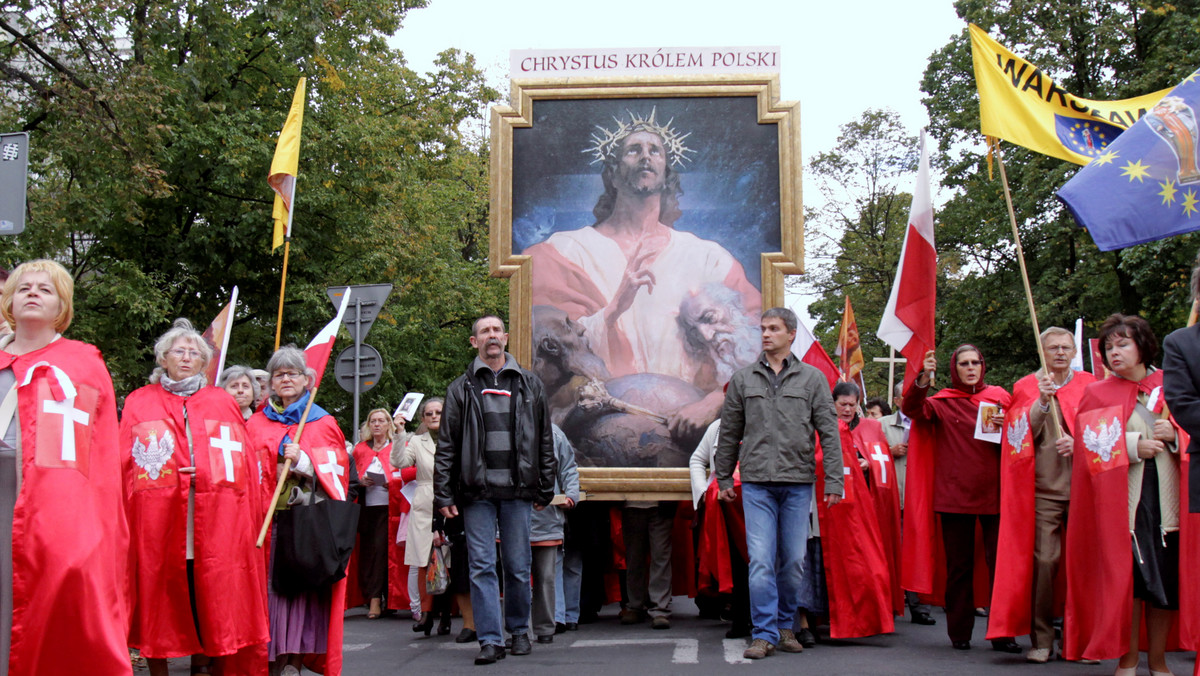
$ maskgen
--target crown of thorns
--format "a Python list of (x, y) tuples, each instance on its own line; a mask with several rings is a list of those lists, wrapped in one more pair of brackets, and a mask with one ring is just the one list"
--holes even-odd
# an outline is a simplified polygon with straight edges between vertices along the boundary
[(680, 167), (690, 159), (686, 154), (696, 152), (685, 146), (684, 141), (691, 133), (682, 134), (671, 127), (673, 118), (663, 125), (656, 121), (656, 108), (652, 108), (648, 117), (643, 117), (627, 110), (630, 121), (626, 122), (614, 116), (617, 127), (611, 131), (600, 125), (596, 125), (597, 132), (593, 132), (591, 138), (592, 144), (581, 152), (593, 154), (594, 158), (591, 164), (601, 162), (613, 155), (623, 140), (631, 134), (643, 131), (653, 133), (661, 138), (672, 167)]

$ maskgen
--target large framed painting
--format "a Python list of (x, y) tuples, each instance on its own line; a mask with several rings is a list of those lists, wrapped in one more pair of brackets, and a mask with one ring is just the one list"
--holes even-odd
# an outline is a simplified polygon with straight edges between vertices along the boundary
[(724, 385), (734, 371), (754, 361), (760, 349), (759, 318), (762, 309), (783, 304), (785, 275), (804, 272), (798, 104), (778, 101), (778, 76), (704, 76), (679, 79), (513, 81), (511, 105), (492, 109), (490, 261), (492, 275), (510, 278), (510, 351), (546, 383), (553, 418), (575, 445), (584, 489), (593, 498), (622, 499), (687, 492), (687, 462), (708, 427), (719, 416)]

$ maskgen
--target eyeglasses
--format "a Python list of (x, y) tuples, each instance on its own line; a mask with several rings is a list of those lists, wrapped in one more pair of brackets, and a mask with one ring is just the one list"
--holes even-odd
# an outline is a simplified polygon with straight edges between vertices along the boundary
[(192, 359), (198, 359), (202, 357), (202, 353), (194, 349), (174, 348), (169, 350), (168, 349), (168, 354), (177, 358), (181, 359), (186, 357)]
[(1048, 352), (1063, 353), (1071, 352), (1075, 349), (1073, 345), (1061, 345), (1057, 346), (1049, 346), (1044, 349)]
[(296, 380), (302, 377), (304, 374), (296, 372), (284, 371), (279, 371), (272, 374), (271, 379), (276, 381), (289, 380)]

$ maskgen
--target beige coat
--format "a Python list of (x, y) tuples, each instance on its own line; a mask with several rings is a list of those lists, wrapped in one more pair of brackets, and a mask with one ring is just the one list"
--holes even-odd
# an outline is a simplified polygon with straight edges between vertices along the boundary
[(424, 567), (428, 564), (432, 545), (433, 493), (434, 460), (436, 444), (428, 433), (412, 436), (408, 441), (398, 459), (393, 457), (393, 466), (400, 468), (416, 465), (417, 470), (416, 480), (417, 486), (409, 514), (404, 565)]

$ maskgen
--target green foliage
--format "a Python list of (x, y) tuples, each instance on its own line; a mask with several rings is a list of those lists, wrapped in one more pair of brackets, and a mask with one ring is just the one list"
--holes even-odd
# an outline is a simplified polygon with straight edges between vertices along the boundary
[[(330, 285), (390, 282), (397, 286), (367, 340), (384, 354), (385, 372), (378, 387), (363, 397), (363, 407), (393, 406), (408, 388), (436, 394), (459, 372), (469, 356), (466, 334), (471, 318), (505, 307), (505, 286), (486, 275), (487, 151), (480, 141), (464, 137), (460, 127), (498, 94), (486, 85), (470, 54), (444, 51), (431, 73), (416, 74), (384, 39), (399, 29), (405, 13), (425, 0), (285, 0), (269, 3), (257, 0), (108, 3), (92, 0), (67, 5), (39, 0), (5, 0), (0, 27), (0, 75), (7, 93), (0, 102), (0, 128), (31, 131), (31, 172), (27, 234), (0, 240), (0, 262), (50, 256), (66, 264), (77, 279), (77, 320), (68, 335), (95, 343), (103, 350), (121, 395), (143, 384), (152, 366), (152, 342), (179, 315), (206, 326), (238, 284), (242, 300), (227, 362), (263, 365), (273, 346), (283, 249), (270, 252), (272, 194), (264, 179), (299, 76), (309, 80), (281, 342), (303, 345), (334, 314), (323, 289)], [(347, 411), (350, 401), (329, 376), (320, 400), (333, 411)]]
[(886, 392), (887, 368), (870, 362), (873, 357), (888, 356), (888, 347), (874, 335), (892, 288), (912, 197), (902, 190), (911, 186), (918, 159), (917, 139), (905, 131), (892, 110), (872, 109), (842, 126), (836, 147), (811, 158), (806, 169), (815, 179), (824, 200), (824, 208), (811, 210), (805, 215), (810, 235), (809, 260), (814, 263), (804, 285), (820, 297), (807, 310), (817, 321), (816, 334), (832, 357), (837, 343), (846, 296), (851, 299), (865, 359), (864, 379), (868, 396), (881, 396)]

